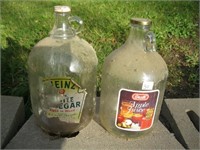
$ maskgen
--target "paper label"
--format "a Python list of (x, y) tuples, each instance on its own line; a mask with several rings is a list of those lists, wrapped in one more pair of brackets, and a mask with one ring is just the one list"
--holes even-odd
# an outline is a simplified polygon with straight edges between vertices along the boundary
[(119, 92), (118, 99), (117, 114), (116, 112), (115, 126), (120, 129), (122, 130), (131, 131), (141, 131), (149, 129), (152, 127), (155, 115), (158, 100), (159, 94), (159, 90), (143, 91), (132, 90), (126, 89), (121, 89)]
[(43, 79), (44, 90), (43, 88), (45, 98), (42, 105), (45, 110), (46, 107), (46, 115), (48, 118), (52, 118), (56, 117), (60, 119), (62, 121), (69, 123), (79, 123), (80, 121), (81, 116), (83, 108), (86, 95), (87, 94), (86, 89), (83, 89), (75, 82), (69, 77), (65, 77), (63, 78), (47, 78)]

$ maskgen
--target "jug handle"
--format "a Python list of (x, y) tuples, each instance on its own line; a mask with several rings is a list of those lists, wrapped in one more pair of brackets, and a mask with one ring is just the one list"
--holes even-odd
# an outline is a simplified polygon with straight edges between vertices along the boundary
[(79, 34), (81, 31), (83, 27), (83, 20), (77, 16), (70, 16), (68, 19), (72, 29), (75, 33), (75, 34)]
[(150, 52), (156, 51), (156, 40), (155, 35), (152, 31), (148, 31), (148, 33), (147, 31), (144, 37), (144, 47), (145, 51)]

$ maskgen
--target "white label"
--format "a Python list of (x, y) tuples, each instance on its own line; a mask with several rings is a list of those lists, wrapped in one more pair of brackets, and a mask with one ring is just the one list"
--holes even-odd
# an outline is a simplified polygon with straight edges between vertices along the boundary
[(152, 90), (154, 85), (154, 82), (152, 81), (144, 81), (142, 86), (142, 90)]

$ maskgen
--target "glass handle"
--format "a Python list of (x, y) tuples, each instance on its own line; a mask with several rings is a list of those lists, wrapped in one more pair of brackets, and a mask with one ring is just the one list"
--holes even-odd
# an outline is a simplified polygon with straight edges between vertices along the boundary
[(150, 31), (146, 33), (144, 39), (144, 45), (145, 51), (152, 51), (150, 52), (155, 51), (156, 51), (156, 40), (155, 36), (153, 32)]
[(70, 24), (72, 29), (75, 33), (75, 34), (79, 34), (81, 32), (83, 25), (83, 20), (77, 16), (72, 16), (68, 18)]

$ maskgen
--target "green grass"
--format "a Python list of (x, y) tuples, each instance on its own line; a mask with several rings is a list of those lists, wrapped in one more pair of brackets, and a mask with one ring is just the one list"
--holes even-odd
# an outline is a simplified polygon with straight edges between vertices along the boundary
[(59, 1), (61, 0), (37, 1), (22, 1), (1, 1), (1, 20), (0, 24), (1, 38), (1, 63), (2, 67), (1, 72), (2, 82), (1, 80), (2, 94), (9, 95), (25, 96), (25, 103), (30, 106), (27, 73), (27, 57), (31, 49), (38, 41), (47, 36), (49, 32), (52, 28), (54, 23), (53, 7), (56, 5), (69, 5), (72, 9), (72, 14), (81, 17), (84, 21), (84, 29), (79, 36), (88, 41), (96, 50), (99, 62), (98, 69), (98, 90), (100, 86), (102, 65), (106, 56), (110, 54), (115, 49), (121, 46), (127, 38), (130, 28), (129, 21), (131, 17), (139, 17), (150, 18), (153, 22), (152, 30), (155, 32), (157, 40), (157, 50), (163, 57), (167, 63), (169, 70), (169, 75), (166, 92), (166, 97), (198, 97), (199, 91), (198, 87), (199, 79), (199, 53), (198, 55), (199, 42), (198, 31), (199, 27), (198, 23), (199, 19), (199, 2), (195, 1), (141, 1), (134, 1), (94, 0), (71, 0)]

